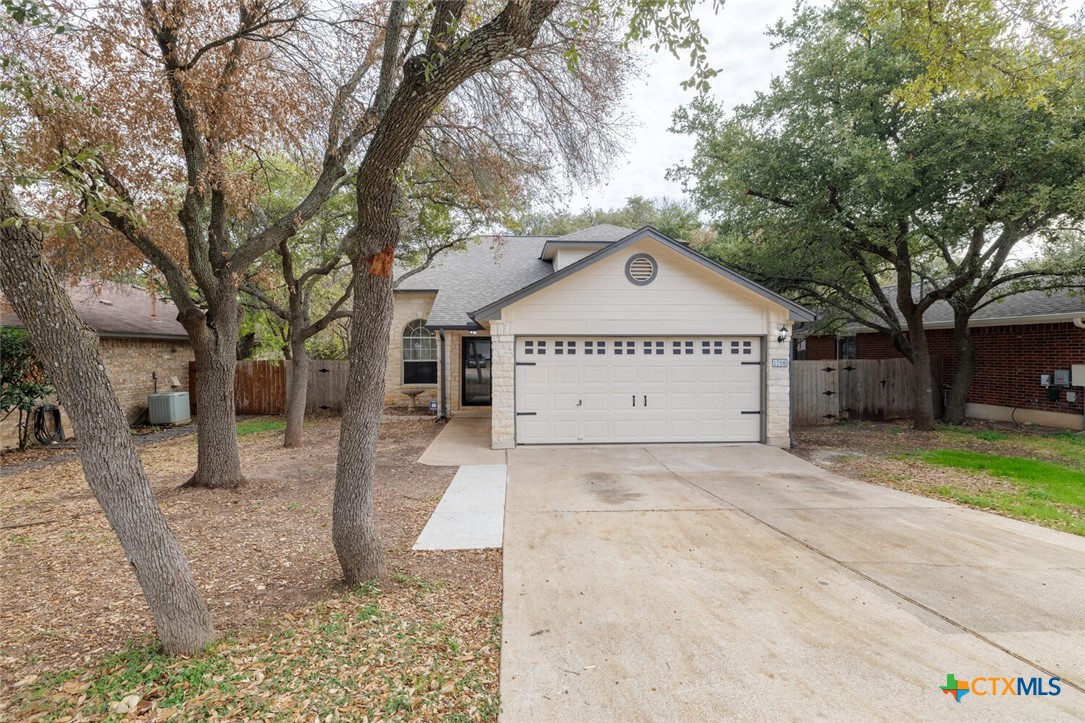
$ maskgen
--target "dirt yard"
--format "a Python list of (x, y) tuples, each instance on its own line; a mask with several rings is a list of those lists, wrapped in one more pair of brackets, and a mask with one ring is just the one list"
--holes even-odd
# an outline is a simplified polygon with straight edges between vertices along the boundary
[[(180, 489), (195, 468), (195, 436), (146, 445), (140, 451), (168, 523), (182, 543), (220, 631), (230, 636), (252, 635), (341, 600), (344, 594), (330, 537), (330, 515), (339, 419), (320, 419), (307, 427), (305, 449), (282, 450), (280, 431), (265, 431), (240, 438), (246, 485), (235, 492)], [(122, 551), (83, 478), (77, 460), (0, 477), (0, 720), (3, 701), (18, 683), (25, 688), (50, 671), (86, 669), (133, 644), (146, 644), (152, 629), (150, 616)], [(457, 629), (464, 647), (487, 645), (490, 632), (475, 624), (480, 620), (494, 620), (501, 610), (500, 552), (411, 552), (410, 548), (455, 473), (455, 468), (425, 467), (415, 461), (440, 429), (433, 421), (403, 420), (384, 424), (379, 449), (376, 506), (390, 577), (383, 585), (381, 605), (426, 624), (437, 618)], [(487, 663), (496, 695), (496, 654)]]

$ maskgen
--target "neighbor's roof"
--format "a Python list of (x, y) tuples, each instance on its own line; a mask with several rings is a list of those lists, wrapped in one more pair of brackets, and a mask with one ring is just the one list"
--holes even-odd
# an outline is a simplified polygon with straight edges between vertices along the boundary
[[(1020, 293), (992, 303), (976, 312), (972, 319), (974, 325), (1000, 325), (996, 322), (1013, 323), (1038, 323), (1042, 320), (1056, 321), (1055, 317), (1071, 318), (1085, 315), (1085, 296), (1072, 296), (1068, 290), (1061, 290), (1050, 293), (1043, 291), (1029, 291)], [(923, 315), (925, 324), (934, 328), (953, 325), (953, 312), (948, 302), (938, 301)]]
[(478, 328), (477, 324), (469, 317), (469, 313), (553, 273), (552, 263), (539, 259), (540, 249), (551, 236), (502, 236), (484, 236), (463, 249), (445, 252), (436, 258), (430, 267), (406, 279), (396, 287), (396, 291), (433, 291), (438, 292), (427, 321), (427, 326), (447, 328)]
[[(970, 326), (996, 326), (1020, 324), (1055, 323), (1071, 320), (1078, 317), (1085, 317), (1085, 294), (1073, 295), (1070, 290), (1050, 291), (1026, 291), (989, 304), (973, 315)], [(947, 301), (937, 301), (924, 313), (924, 327), (930, 329), (953, 328), (953, 310)], [(853, 322), (844, 326), (845, 333), (866, 333), (875, 331), (869, 327)], [(890, 300), (895, 299), (895, 290), (889, 287), (886, 292)], [(903, 316), (898, 313), (898, 317), (903, 321)]]
[[(101, 337), (168, 339), (188, 339), (185, 330), (177, 320), (178, 310), (171, 302), (158, 299), (153, 303), (151, 293), (145, 289), (120, 283), (83, 281), (66, 289), (79, 317)], [(24, 327), (21, 321), (8, 304), (4, 304), (0, 314), (0, 325), (12, 327)]]

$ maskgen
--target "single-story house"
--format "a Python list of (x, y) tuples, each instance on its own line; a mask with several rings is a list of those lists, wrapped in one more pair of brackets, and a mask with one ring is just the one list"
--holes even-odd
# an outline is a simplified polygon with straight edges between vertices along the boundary
[[(122, 408), (131, 423), (147, 408), (147, 398), (156, 388), (159, 392), (188, 391), (188, 365), (194, 356), (187, 334), (176, 318), (178, 313), (175, 305), (142, 288), (111, 282), (84, 281), (66, 289), (78, 315), (99, 337), (100, 349), (108, 375)], [(17, 445), (16, 417), (14, 413), (0, 424), (0, 449)], [(23, 327), (21, 322), (7, 303), (0, 302), (0, 324), (6, 327)], [(74, 432), (66, 416), (62, 415), (66, 436), (73, 436)]]
[(491, 446), (496, 449), (535, 444), (678, 442), (760, 442), (783, 447), (790, 445), (789, 335), (793, 322), (814, 319), (813, 313), (649, 227), (635, 230), (604, 224), (562, 236), (487, 236), (465, 249), (441, 254), (430, 267), (397, 283), (385, 402), (390, 405), (406, 404), (408, 393), (436, 401), (443, 416), (484, 415), (491, 419)]
[[(1078, 430), (1085, 428), (1085, 387), (1057, 384), (1056, 372), (1070, 372), (1075, 365), (1085, 365), (1085, 296), (1064, 292), (1027, 291), (996, 302), (978, 311), (969, 323), (975, 348), (975, 370), (965, 412), (971, 418), (1034, 424)], [(812, 360), (901, 358), (888, 334), (852, 324), (836, 335), (795, 333), (795, 358)], [(957, 354), (954, 342), (952, 309), (947, 302), (937, 302), (925, 313), (924, 320), (931, 355), (942, 358), (944, 386), (951, 385), (957, 366)]]

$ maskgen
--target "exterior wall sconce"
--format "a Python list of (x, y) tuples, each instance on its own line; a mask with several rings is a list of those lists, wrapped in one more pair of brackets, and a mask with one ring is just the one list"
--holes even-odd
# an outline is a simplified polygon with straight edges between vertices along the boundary
[(785, 326), (782, 325), (779, 330), (777, 340), (781, 343), (785, 342), (789, 336), (789, 329)]

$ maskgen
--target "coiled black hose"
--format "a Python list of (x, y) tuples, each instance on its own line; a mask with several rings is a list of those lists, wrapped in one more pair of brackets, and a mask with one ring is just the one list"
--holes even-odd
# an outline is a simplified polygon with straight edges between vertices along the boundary
[(35, 412), (34, 435), (38, 442), (44, 445), (63, 442), (65, 438), (59, 408), (54, 405), (40, 405)]

